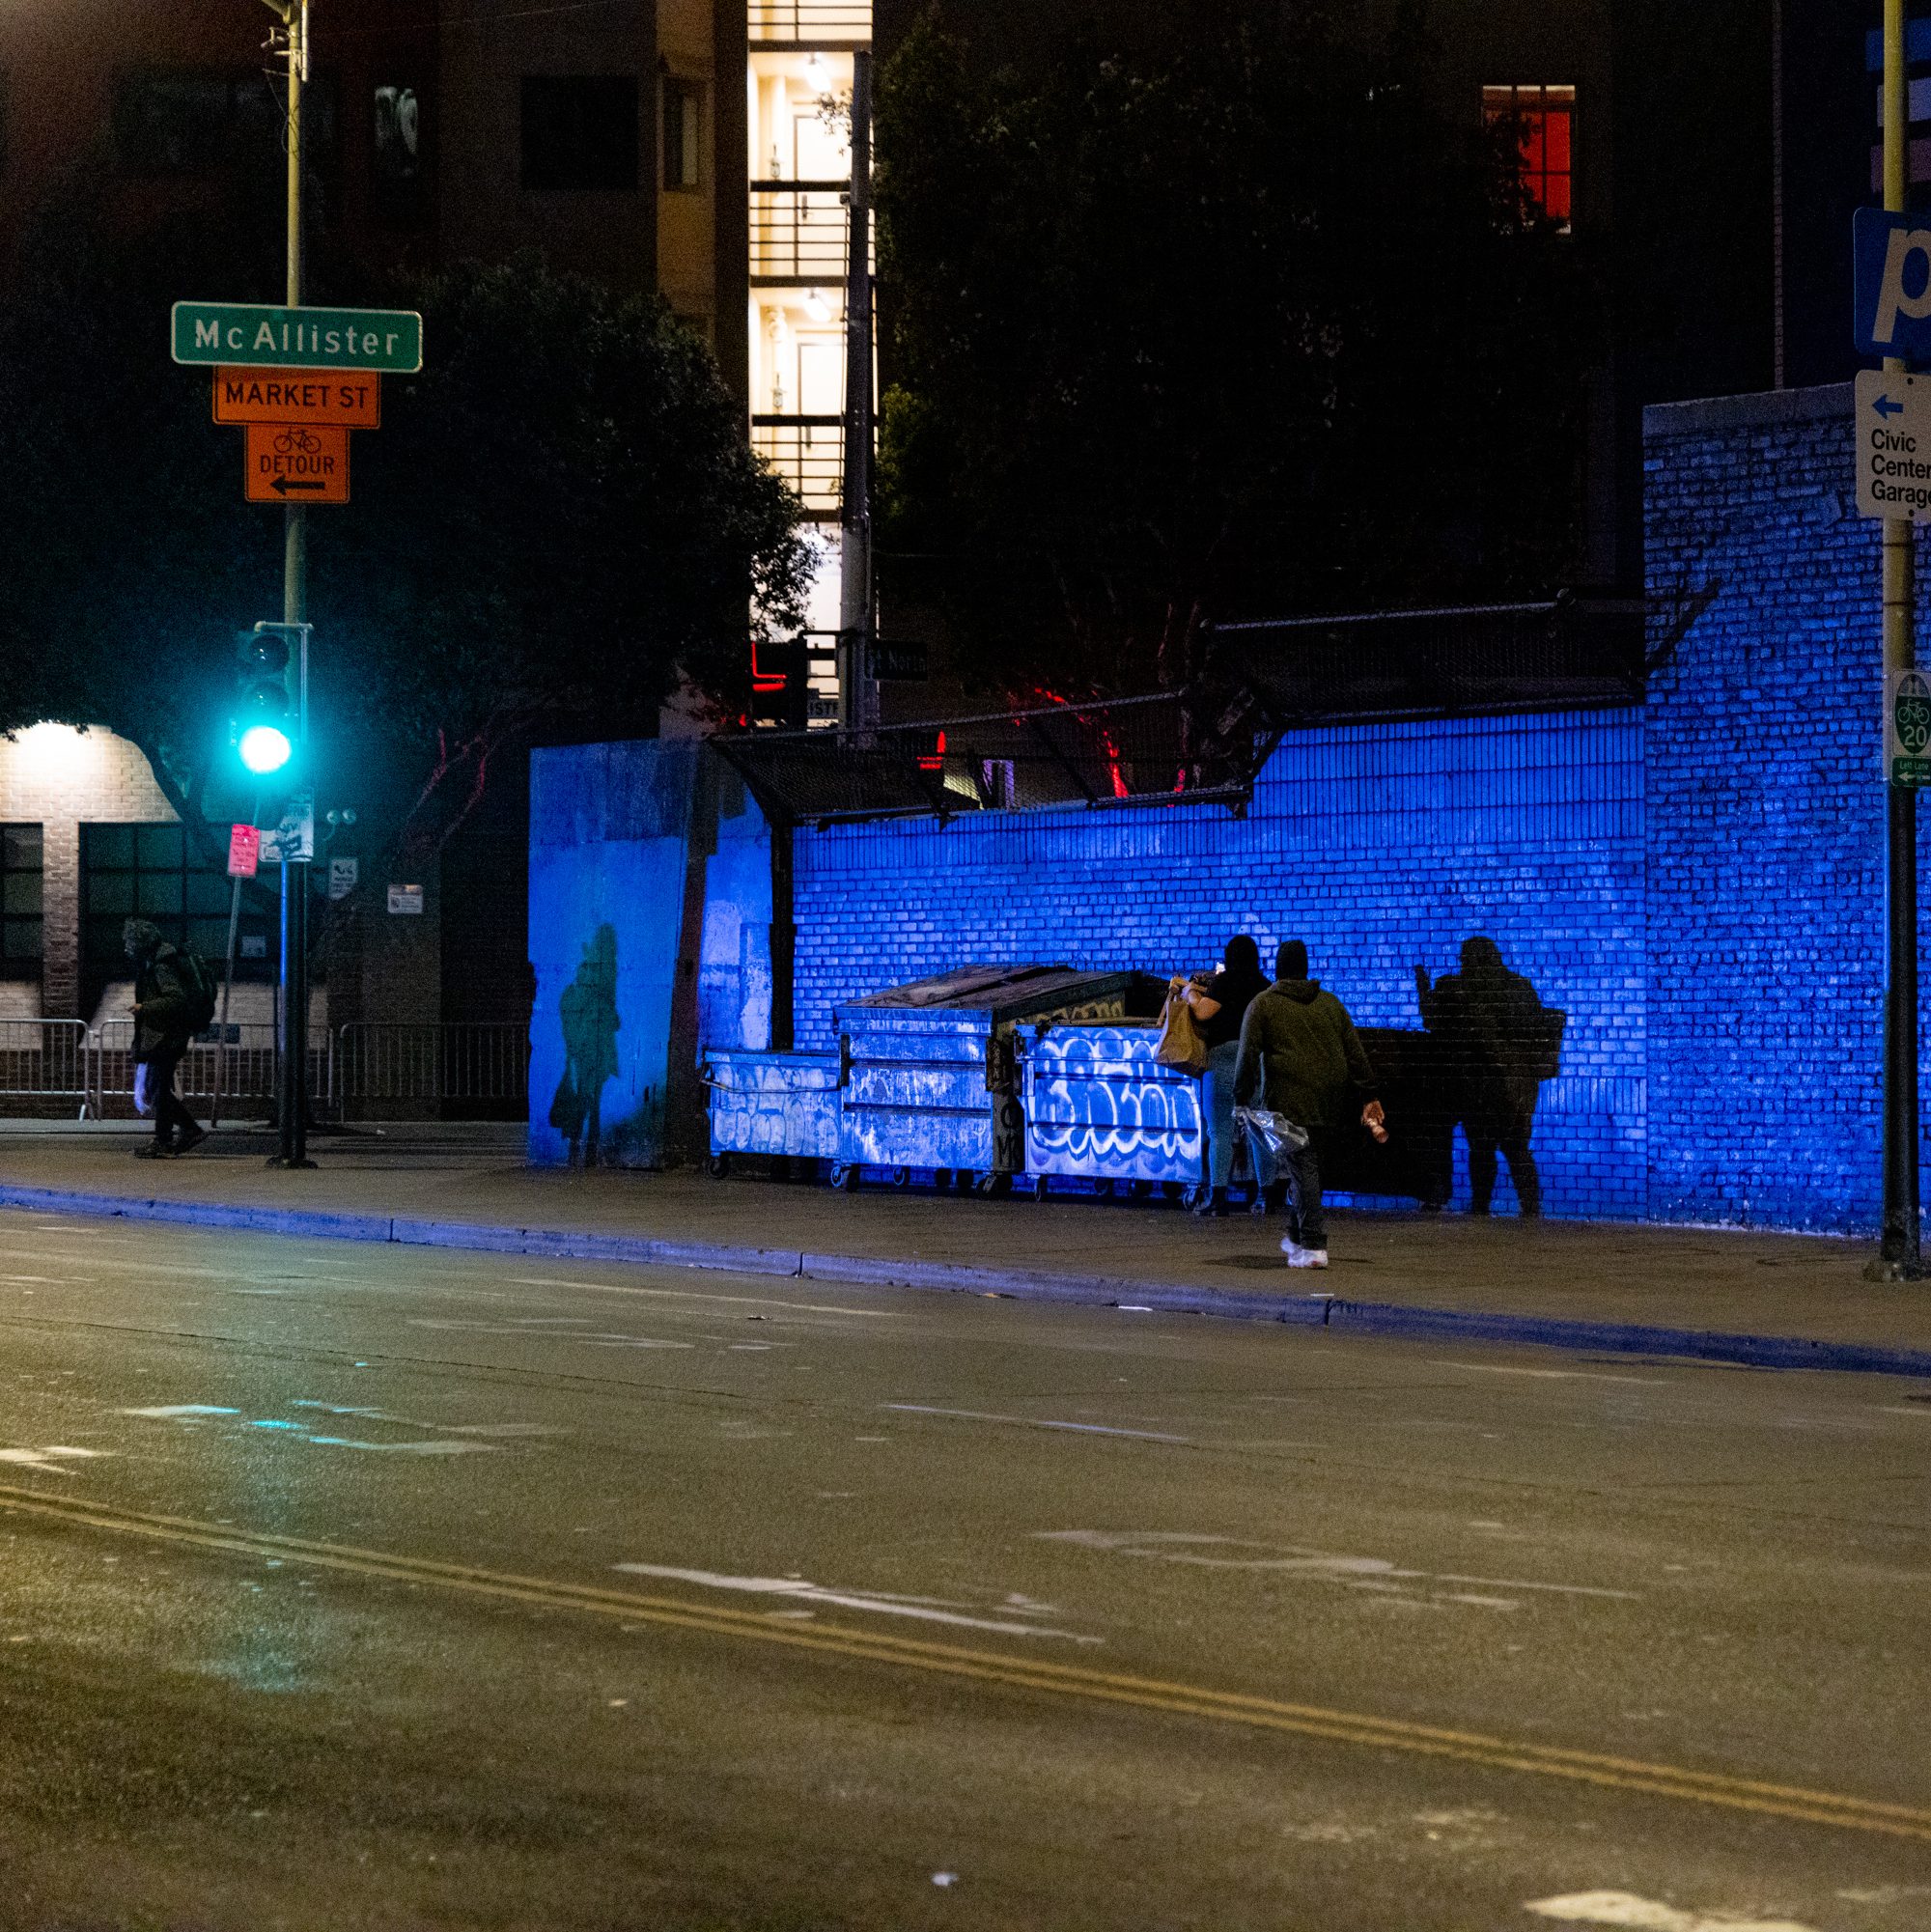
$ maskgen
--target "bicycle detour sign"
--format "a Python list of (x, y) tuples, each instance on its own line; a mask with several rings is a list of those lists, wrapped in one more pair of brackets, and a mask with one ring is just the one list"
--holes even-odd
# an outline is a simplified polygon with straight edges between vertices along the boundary
[[(174, 360), (212, 366), (212, 420), (244, 428), (244, 495), (247, 501), (289, 504), (349, 502), (350, 431), (379, 428), (381, 371), (407, 373), (421, 368), (421, 318), (412, 312), (275, 309), (230, 305), (180, 303), (173, 315)], [(260, 367), (223, 359), (250, 349), (287, 356), (286, 363)]]

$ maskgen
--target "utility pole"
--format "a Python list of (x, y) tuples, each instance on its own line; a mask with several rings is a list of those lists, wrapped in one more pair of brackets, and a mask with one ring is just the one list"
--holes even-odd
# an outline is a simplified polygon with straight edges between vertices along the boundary
[[(1887, 1279), (1916, 1278), (1920, 1271), (1917, 912), (1916, 793), (1912, 786), (1895, 782), (1888, 770), (1887, 951), (1882, 1230), (1878, 1272)], [(1884, 0), (1883, 155), (1884, 209), (1894, 214), (1906, 210), (1908, 125), (1904, 0)], [(1906, 518), (1887, 518), (1882, 524), (1882, 605), (1884, 663), (1887, 679), (1915, 665), (1914, 524)], [(1904, 357), (1885, 357), (1886, 374), (1904, 375)]]
[(851, 181), (846, 312), (847, 371), (841, 525), (840, 672), (841, 724), (848, 730), (868, 730), (877, 724), (877, 688), (871, 675), (874, 624), (870, 501), (874, 435), (872, 280), (870, 264), (872, 54), (863, 50), (854, 53), (851, 114)]
[[(310, 854), (304, 849), (298, 857), (283, 856), (281, 867), (281, 1062), (278, 1080), (278, 1149), (270, 1164), (286, 1167), (312, 1167), (306, 1149), (309, 1100), (307, 1076), (309, 986), (308, 950)], [(288, 68), (287, 159), (286, 307), (301, 306), (303, 275), (302, 182), (302, 102), (309, 63), (309, 0), (263, 0), (284, 24)], [(298, 786), (311, 788), (311, 825), (313, 773), (308, 761), (308, 657), (305, 505), (292, 500), (284, 505), (284, 623), (299, 641), (295, 674), (295, 752)]]

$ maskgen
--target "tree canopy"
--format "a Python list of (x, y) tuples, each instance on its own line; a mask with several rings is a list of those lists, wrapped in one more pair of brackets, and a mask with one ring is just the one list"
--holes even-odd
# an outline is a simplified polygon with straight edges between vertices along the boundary
[(926, 16), (881, 72), (878, 149), (884, 361), (879, 548), (887, 591), (943, 610), (966, 679), (1015, 697), (1181, 686), (1197, 670), (1202, 618), (1329, 610), (1540, 588), (1575, 569), (1584, 366), (1591, 337), (1586, 241), (1553, 232), (1509, 186), (1511, 144), (1443, 119), (1423, 83), (1431, 47), (1417, 9), (1403, 7), (1387, 42), (1369, 47), (1335, 31), (1320, 6), (1178, 0), (1113, 41), (1090, 25), (999, 66)]
[[(625, 298), (530, 261), (462, 267), (402, 285), (347, 276), (315, 298), (418, 307), (425, 313), (426, 369), (384, 380), (382, 428), (353, 437), (351, 504), (308, 515), (313, 716), (326, 804), (355, 804), (373, 823), (434, 838), (480, 785), (490, 751), (518, 737), (654, 728), (657, 705), (684, 681), (734, 711), (747, 680), (747, 622), (795, 626), (804, 568), (790, 495), (746, 448), (738, 411), (706, 347), (656, 298)], [(10, 515), (0, 556), (0, 731), (44, 720), (105, 725), (143, 746), (169, 794), (192, 813), (210, 775), (225, 770), (237, 630), (281, 614), (282, 518), (241, 501), (241, 432), (210, 424), (210, 373), (165, 360), (168, 303), (184, 295), (276, 300), (188, 234), (117, 238), (84, 216), (42, 224), (0, 324), (0, 477)]]

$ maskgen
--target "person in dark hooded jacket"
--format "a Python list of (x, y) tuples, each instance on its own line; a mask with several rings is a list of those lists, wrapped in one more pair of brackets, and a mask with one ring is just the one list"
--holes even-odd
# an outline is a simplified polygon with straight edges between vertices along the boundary
[(153, 1159), (186, 1152), (208, 1136), (175, 1091), (176, 1073), (198, 1024), (195, 1013), (197, 990), (180, 952), (152, 922), (131, 918), (124, 924), (124, 947), (135, 969), (133, 1016), (135, 1022), (133, 1059), (142, 1073), (140, 1083), (154, 1118), (154, 1138), (142, 1155)]
[(1287, 1155), (1288, 1177), (1294, 1198), (1294, 1230), (1280, 1245), (1292, 1267), (1325, 1268), (1329, 1263), (1320, 1173), (1324, 1143), (1356, 1116), (1380, 1137), (1385, 1112), (1374, 1095), (1375, 1076), (1351, 1019), (1339, 1000), (1308, 976), (1305, 943), (1290, 939), (1277, 948), (1274, 982), (1252, 1001), (1243, 1025), (1235, 1085), (1239, 1104), (1251, 1106), (1259, 1093), (1267, 1109), (1284, 1115), (1309, 1135), (1305, 1146)]

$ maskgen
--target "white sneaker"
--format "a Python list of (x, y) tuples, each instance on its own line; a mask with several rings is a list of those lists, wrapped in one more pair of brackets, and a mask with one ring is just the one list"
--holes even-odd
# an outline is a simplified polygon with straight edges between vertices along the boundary
[(1328, 1251), (1324, 1248), (1306, 1248), (1289, 1237), (1281, 1241), (1280, 1247), (1287, 1260), (1287, 1265), (1292, 1268), (1303, 1268), (1326, 1269), (1329, 1264)]

